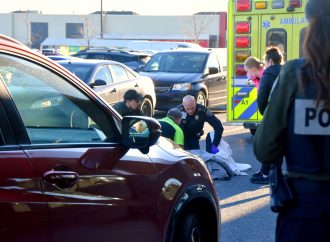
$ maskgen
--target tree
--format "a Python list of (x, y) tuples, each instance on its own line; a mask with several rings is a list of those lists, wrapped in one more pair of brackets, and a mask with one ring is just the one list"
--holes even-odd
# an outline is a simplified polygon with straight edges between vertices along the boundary
[(82, 35), (87, 42), (87, 47), (90, 48), (91, 42), (91, 40), (97, 36), (98, 35), (98, 31), (94, 24), (92, 20), (89, 16), (85, 16), (87, 17), (84, 17), (84, 21), (82, 29), (80, 30), (82, 34)]
[(199, 44), (201, 34), (208, 31), (206, 31), (209, 26), (209, 25), (212, 20), (213, 16), (207, 15), (201, 15), (193, 14), (188, 20), (184, 21), (183, 26), (183, 32), (191, 38), (194, 43)]

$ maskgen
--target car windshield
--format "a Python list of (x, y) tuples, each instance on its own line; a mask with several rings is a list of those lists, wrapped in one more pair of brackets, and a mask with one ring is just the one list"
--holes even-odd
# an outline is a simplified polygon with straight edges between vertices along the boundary
[(146, 65), (144, 69), (145, 72), (161, 72), (182, 73), (199, 73), (203, 72), (204, 68), (207, 58), (208, 54), (206, 53), (172, 52), (165, 52), (163, 53), (159, 53), (154, 56)]
[(87, 84), (88, 84), (89, 80), (89, 76), (90, 77), (93, 70), (93, 65), (80, 64), (66, 63), (61, 63), (62, 67), (63, 66), (78, 77), (79, 78)]

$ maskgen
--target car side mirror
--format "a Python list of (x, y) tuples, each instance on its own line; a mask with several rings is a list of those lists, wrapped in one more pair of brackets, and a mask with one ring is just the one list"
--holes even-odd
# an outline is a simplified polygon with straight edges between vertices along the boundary
[(145, 154), (149, 152), (149, 147), (155, 144), (159, 138), (161, 134), (161, 126), (157, 120), (149, 117), (131, 116), (127, 116), (122, 118), (122, 140), (125, 146), (131, 148), (140, 149), (141, 152)]
[(208, 75), (211, 75), (219, 73), (219, 69), (215, 67), (209, 67), (208, 71)]
[(99, 79), (96, 80), (88, 86), (92, 87), (90, 88), (94, 88), (96, 86), (103, 86), (108, 84), (103, 80)]

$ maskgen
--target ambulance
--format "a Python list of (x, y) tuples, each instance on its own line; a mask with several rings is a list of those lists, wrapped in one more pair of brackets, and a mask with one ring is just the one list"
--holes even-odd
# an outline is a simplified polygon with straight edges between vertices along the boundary
[(227, 85), (228, 96), (227, 105), (227, 124), (238, 125), (244, 125), (253, 135), (263, 116), (258, 112), (257, 101), (257, 90), (254, 84), (248, 78), (244, 69), (244, 62), (250, 55), (262, 60), (266, 47), (271, 46), (277, 46), (281, 49), (285, 61), (292, 59), (303, 57), (303, 42), (306, 31), (307, 21), (305, 17), (305, 12), (306, 0), (240, 0), (229, 0), (228, 12), (227, 43), (228, 78)]

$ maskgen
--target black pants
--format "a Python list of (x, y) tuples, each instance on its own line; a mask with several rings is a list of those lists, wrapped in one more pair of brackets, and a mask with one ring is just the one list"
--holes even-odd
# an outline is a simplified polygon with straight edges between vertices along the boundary
[(270, 174), (271, 166), (272, 165), (265, 164), (263, 163), (261, 167), (260, 172), (264, 175), (269, 175)]
[(296, 179), (291, 179), (290, 177), (289, 184), (293, 193), (294, 200), (292, 204), (287, 206), (284, 211), (280, 212), (277, 219), (276, 232), (276, 242), (330, 242), (330, 191), (329, 193), (330, 182), (321, 182)]
[(186, 139), (185, 137), (184, 142), (184, 149), (187, 150), (197, 150), (195, 149), (199, 150), (200, 149), (199, 140), (198, 138), (191, 138), (187, 139), (189, 138)]

